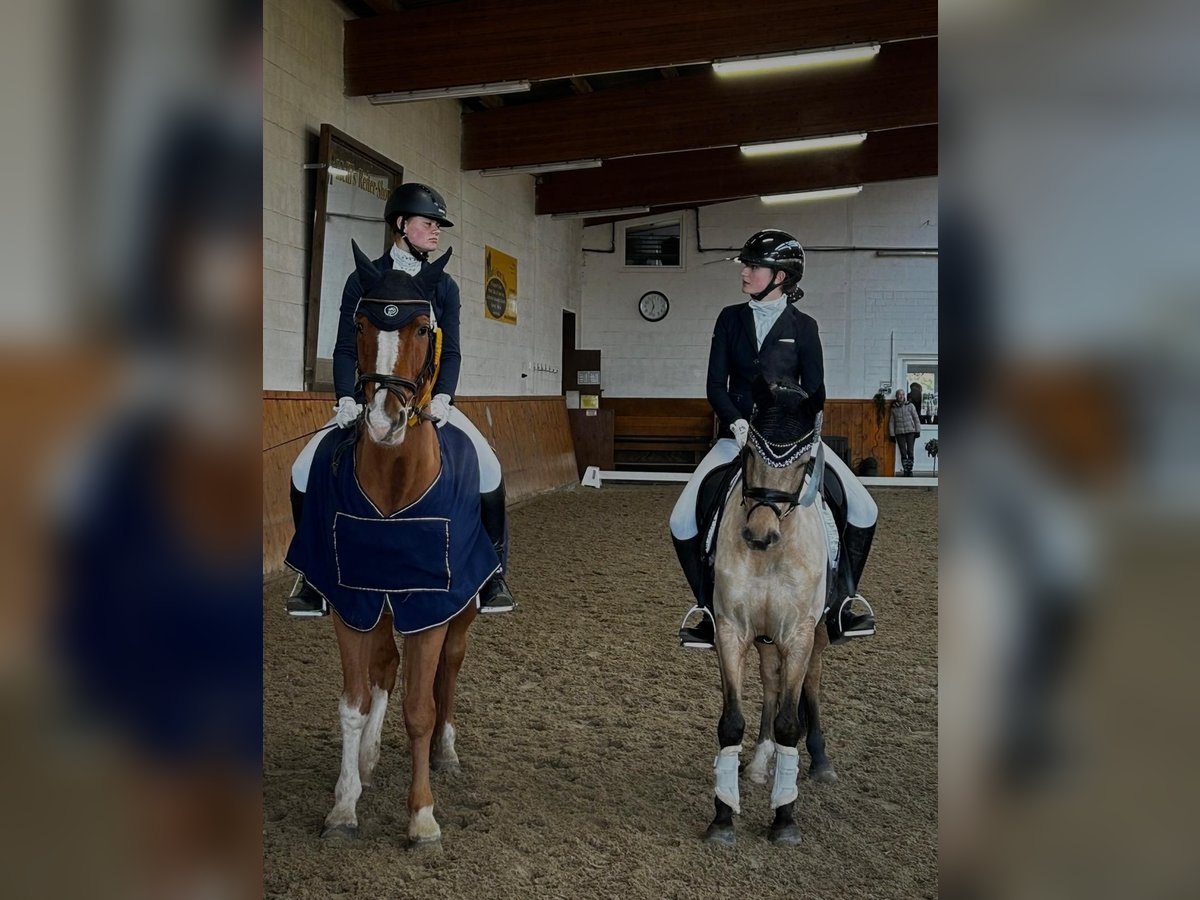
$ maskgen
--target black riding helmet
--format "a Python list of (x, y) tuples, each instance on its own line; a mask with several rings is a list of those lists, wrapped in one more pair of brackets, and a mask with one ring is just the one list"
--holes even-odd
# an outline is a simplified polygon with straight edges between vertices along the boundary
[[(805, 261), (804, 250), (798, 241), (788, 233), (773, 229), (758, 231), (746, 241), (737, 259), (745, 265), (768, 267), (773, 272), (784, 271), (785, 279), (780, 286), (790, 302), (794, 302), (804, 295), (796, 286), (803, 277)], [(773, 283), (763, 291), (750, 296), (755, 300), (760, 300), (776, 287)]]
[(401, 185), (393, 190), (386, 204), (384, 215), (385, 220), (393, 229), (398, 231), (396, 217), (422, 216), (435, 220), (444, 228), (453, 227), (453, 223), (446, 218), (447, 208), (444, 198), (437, 190), (424, 184), (412, 182)]

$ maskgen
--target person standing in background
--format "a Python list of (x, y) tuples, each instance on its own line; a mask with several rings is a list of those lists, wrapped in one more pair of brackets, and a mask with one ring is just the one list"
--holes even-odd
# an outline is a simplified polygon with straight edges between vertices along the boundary
[(914, 461), (913, 456), (914, 441), (920, 432), (920, 421), (916, 407), (907, 399), (903, 389), (898, 389), (890, 409), (889, 437), (898, 444), (905, 477), (912, 477)]

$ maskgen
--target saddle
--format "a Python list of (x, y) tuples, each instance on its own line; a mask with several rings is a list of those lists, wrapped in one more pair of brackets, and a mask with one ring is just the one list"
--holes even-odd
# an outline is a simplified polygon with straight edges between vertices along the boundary
[[(704, 572), (701, 605), (710, 608), (713, 595), (715, 552), (720, 524), (728, 499), (733, 493), (742, 474), (741, 458), (717, 467), (707, 474), (701, 483), (696, 506), (696, 516), (703, 542), (703, 565)], [(844, 533), (847, 517), (845, 494), (837, 475), (831, 468), (826, 467), (822, 484), (822, 496), (833, 517), (839, 540)], [(836, 596), (839, 589), (839, 579), (831, 560), (827, 576), (826, 610), (843, 598)]]

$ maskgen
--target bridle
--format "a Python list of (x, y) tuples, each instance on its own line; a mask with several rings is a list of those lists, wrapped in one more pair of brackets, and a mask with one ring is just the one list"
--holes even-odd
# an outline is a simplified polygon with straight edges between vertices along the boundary
[[(771, 510), (781, 521), (793, 512), (797, 506), (809, 504), (802, 502), (801, 495), (806, 479), (812, 476), (817, 460), (816, 448), (819, 443), (815, 428), (797, 440), (784, 443), (770, 442), (751, 425), (749, 438), (742, 452), (742, 502), (753, 501), (746, 513), (747, 519), (761, 506)], [(786, 468), (792, 465), (805, 453), (809, 452), (809, 457), (795, 491), (785, 491), (749, 485), (747, 481), (748, 463), (752, 449), (770, 468)]]
[(432, 397), (432, 392), (440, 362), (442, 334), (440, 329), (430, 328), (425, 360), (415, 379), (410, 379), (395, 375), (375, 372), (360, 375), (355, 385), (368, 397), (375, 392), (366, 390), (372, 384), (386, 390), (397, 398), (406, 417), (408, 427), (414, 427), (420, 419), (432, 420), (426, 409)]
[[(797, 438), (785, 441), (771, 441), (754, 424), (750, 424), (747, 442), (742, 451), (742, 504), (753, 501), (746, 514), (747, 519), (760, 507), (769, 508), (781, 522), (799, 506), (807, 507), (812, 504), (821, 491), (824, 472), (823, 446), (820, 439), (823, 415), (818, 411), (812, 428)], [(770, 468), (783, 469), (793, 465), (807, 453), (808, 459), (794, 492), (747, 485), (748, 462), (752, 451)]]

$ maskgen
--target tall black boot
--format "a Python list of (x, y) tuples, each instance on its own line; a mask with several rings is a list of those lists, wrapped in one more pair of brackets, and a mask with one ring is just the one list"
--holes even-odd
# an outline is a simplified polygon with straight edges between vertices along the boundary
[[(286, 600), (285, 607), (288, 614), (297, 617), (320, 617), (328, 615), (328, 608), (325, 600), (309, 586), (302, 576), (298, 576), (297, 581), (290, 596)], [(289, 482), (290, 492), (290, 502), (294, 527), (298, 531), (302, 517), (305, 494), (297, 489), (295, 485)]]
[(875, 634), (875, 621), (873, 613), (857, 614), (852, 609), (854, 602), (859, 601), (870, 607), (858, 591), (858, 587), (870, 550), (876, 525), (861, 528), (847, 523), (843, 532), (837, 574), (839, 599), (827, 615), (827, 627), (831, 644), (841, 643), (850, 638), (869, 636)]
[(494, 548), (503, 568), (485, 584), (480, 593), (480, 613), (486, 614), (505, 613), (514, 610), (516, 603), (504, 577), (504, 569), (507, 565), (506, 550), (506, 523), (505, 490), (502, 480), (500, 484), (495, 490), (480, 494), (481, 522)]
[[(699, 535), (683, 541), (672, 536), (672, 541), (683, 572), (696, 600), (696, 606), (703, 610), (709, 610), (711, 586), (707, 584), (708, 580), (703, 554), (703, 539)], [(679, 633), (681, 646), (692, 649), (710, 649), (714, 646), (715, 636), (714, 622), (710, 613), (705, 611), (698, 624), (692, 627), (681, 627)]]

